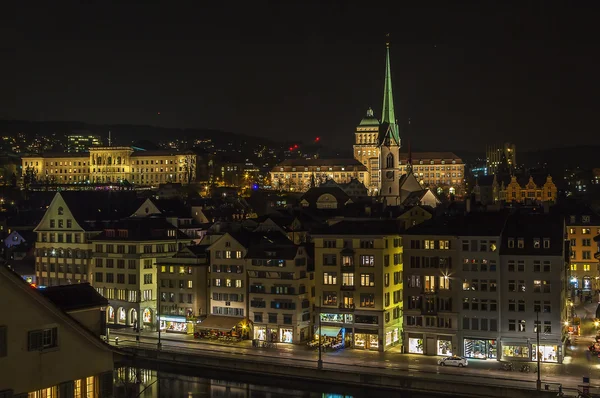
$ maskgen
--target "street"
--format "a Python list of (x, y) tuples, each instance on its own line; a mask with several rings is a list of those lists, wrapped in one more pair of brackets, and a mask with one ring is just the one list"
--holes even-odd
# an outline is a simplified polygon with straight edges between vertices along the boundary
[[(351, 349), (323, 352), (322, 357), (325, 368), (331, 366), (360, 368), (365, 371), (380, 370), (406, 372), (410, 374), (431, 375), (433, 379), (445, 375), (470, 379), (485, 380), (488, 384), (507, 383), (523, 387), (534, 388), (537, 375), (533, 370), (538, 365), (530, 363), (532, 371), (528, 373), (519, 372), (517, 364), (515, 371), (502, 370), (502, 361), (469, 359), (469, 366), (465, 368), (442, 367), (437, 365), (439, 357), (400, 353), (400, 347), (395, 347), (384, 353)], [(595, 334), (594, 319), (597, 303), (576, 306), (575, 311), (581, 318), (581, 336), (573, 338), (572, 347), (567, 347), (564, 364), (542, 364), (541, 369), (542, 389), (547, 383), (554, 391), (560, 383), (567, 394), (573, 395), (582, 382), (582, 377), (589, 375), (593, 392), (600, 392), (600, 360), (594, 355), (589, 355), (588, 346), (593, 343)], [(187, 351), (192, 350), (201, 350), (212, 355), (245, 355), (275, 359), (282, 362), (293, 361), (315, 364), (318, 358), (318, 351), (302, 345), (279, 344), (277, 348), (264, 349), (252, 347), (251, 340), (233, 343), (219, 343), (196, 339), (193, 336), (162, 332), (160, 337), (163, 350), (183, 349)], [(114, 337), (119, 337), (119, 346), (137, 345), (134, 331), (130, 329), (111, 330), (111, 344), (115, 344)], [(158, 343), (158, 332), (141, 332), (140, 343), (146, 346)]]

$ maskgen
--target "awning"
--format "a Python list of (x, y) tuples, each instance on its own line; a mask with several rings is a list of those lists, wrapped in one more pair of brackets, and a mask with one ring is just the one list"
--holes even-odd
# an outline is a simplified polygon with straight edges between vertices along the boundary
[(226, 330), (228, 331), (232, 329), (241, 322), (244, 321), (244, 318), (227, 316), (210, 315), (198, 325), (197, 323), (197, 328), (205, 329)]
[(328, 326), (322, 326), (321, 329), (321, 334), (325, 336), (333, 337), (337, 337), (342, 329), (340, 327)]

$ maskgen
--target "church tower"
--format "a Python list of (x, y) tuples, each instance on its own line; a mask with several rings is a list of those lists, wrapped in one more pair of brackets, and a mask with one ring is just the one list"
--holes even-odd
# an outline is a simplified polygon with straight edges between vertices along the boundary
[(356, 128), (355, 135), (355, 142), (353, 146), (354, 158), (366, 166), (369, 174), (369, 184), (368, 188), (371, 195), (376, 194), (379, 188), (379, 150), (378, 146), (379, 140), (379, 128), (380, 122), (374, 115), (373, 109), (369, 108), (365, 116)]
[(389, 42), (389, 33), (386, 44), (386, 64), (382, 118), (379, 128), (379, 140), (378, 144), (379, 152), (379, 165), (380, 185), (379, 194), (382, 198), (384, 204), (391, 206), (400, 205), (400, 151), (401, 143), (399, 133), (399, 129), (395, 118), (392, 89)]

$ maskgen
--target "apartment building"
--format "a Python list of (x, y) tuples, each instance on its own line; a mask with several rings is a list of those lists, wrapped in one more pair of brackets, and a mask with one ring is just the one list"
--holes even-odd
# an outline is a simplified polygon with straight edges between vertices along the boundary
[(209, 312), (209, 280), (208, 276), (209, 260), (208, 245), (192, 245), (183, 248), (172, 257), (156, 258), (158, 277), (158, 295), (160, 299), (159, 316), (161, 330), (169, 332), (194, 334), (196, 322), (206, 317)]
[(106, 226), (102, 232), (90, 239), (92, 247), (91, 260), (92, 275), (90, 280), (93, 287), (109, 301), (107, 309), (107, 323), (114, 324), (156, 329), (157, 293), (157, 271), (156, 262), (157, 258), (174, 256), (180, 246), (190, 245), (191, 239), (177, 229), (164, 218), (150, 216), (143, 218), (127, 218)]
[(596, 246), (593, 241), (594, 237), (600, 233), (600, 217), (589, 209), (579, 209), (579, 211), (570, 212), (566, 217), (566, 225), (567, 237), (570, 243), (569, 282), (570, 294), (574, 297), (579, 291), (588, 294), (593, 291), (600, 290), (600, 274), (597, 262), (594, 257), (597, 250)]
[[(15, 396), (53, 397), (62, 396), (109, 396), (112, 392), (113, 364), (113, 351), (110, 346), (101, 341), (92, 324), (101, 317), (99, 308), (80, 296), (75, 303), (65, 303), (63, 297), (55, 297), (52, 291), (47, 297), (34, 289), (18, 275), (6, 267), (0, 267), (0, 301), (7, 307), (10, 302), (10, 310), (0, 311), (0, 389), (0, 396), (10, 397)], [(66, 304), (69, 313), (60, 309), (61, 304)], [(89, 304), (95, 307), (95, 311), (85, 311)], [(90, 326), (92, 331), (88, 330), (85, 326)]]
[(253, 338), (262, 341), (285, 343), (297, 343), (305, 341), (313, 336), (310, 327), (311, 316), (310, 299), (310, 282), (308, 272), (308, 265), (311, 260), (304, 246), (294, 244), (291, 240), (275, 243), (265, 239), (258, 244), (250, 247), (245, 257), (248, 281), (249, 318), (253, 323)]
[[(345, 346), (382, 352), (397, 344), (401, 344), (403, 271), (402, 253), (403, 247), (399, 223), (395, 220), (366, 219), (362, 220), (342, 220), (330, 226), (315, 231), (312, 235), (315, 253), (315, 295), (322, 334), (340, 339)], [(319, 328), (315, 325), (315, 333), (319, 334)]]
[(458, 334), (459, 292), (461, 281), (456, 269), (459, 265), (460, 245), (455, 230), (445, 222), (431, 220), (409, 229), (403, 233), (404, 251), (404, 325), (404, 349), (407, 353), (431, 355), (447, 355), (458, 354), (459, 339)]
[[(500, 298), (500, 337), (499, 358), (506, 360), (536, 360), (539, 352), (541, 362), (562, 362), (564, 355), (564, 343), (568, 321), (567, 315), (566, 286), (568, 255), (564, 239), (565, 221), (561, 216), (547, 214), (515, 215), (509, 217), (503, 232), (500, 250), (500, 276), (499, 280)], [(539, 349), (536, 342), (538, 329), (540, 338)]]
[(70, 191), (56, 193), (40, 222), (34, 230), (37, 235), (35, 245), (35, 261), (36, 277), (39, 286), (51, 286), (85, 282), (91, 282), (91, 270), (92, 252), (91, 239), (103, 230), (105, 223), (115, 221), (132, 213), (137, 205), (137, 200), (133, 192), (81, 192)]

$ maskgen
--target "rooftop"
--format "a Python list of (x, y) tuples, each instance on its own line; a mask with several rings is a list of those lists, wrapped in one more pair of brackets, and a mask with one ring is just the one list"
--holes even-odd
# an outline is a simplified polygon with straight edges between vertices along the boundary
[(38, 291), (63, 311), (70, 311), (91, 308), (100, 307), (108, 305), (108, 300), (102, 296), (88, 283), (82, 283), (78, 284), (66, 285), (48, 287), (44, 289), (39, 289)]
[(396, 235), (401, 233), (403, 223), (393, 219), (373, 219), (365, 218), (359, 220), (355, 219), (351, 220), (342, 220), (330, 226), (324, 226), (316, 229), (312, 235), (314, 236), (325, 235), (345, 235), (368, 236)]
[(366, 167), (362, 163), (355, 159), (343, 158), (330, 158), (328, 159), (287, 159), (277, 165), (276, 167), (284, 167), (288, 166), (297, 167), (309, 167), (313, 166), (317, 167), (334, 166), (354, 166), (366, 169)]
[(408, 229), (404, 234), (409, 236), (413, 235), (450, 236), (500, 236), (504, 227), (507, 217), (506, 212), (483, 212), (479, 213), (470, 213), (463, 215), (440, 217), (429, 220)]

